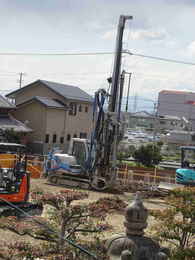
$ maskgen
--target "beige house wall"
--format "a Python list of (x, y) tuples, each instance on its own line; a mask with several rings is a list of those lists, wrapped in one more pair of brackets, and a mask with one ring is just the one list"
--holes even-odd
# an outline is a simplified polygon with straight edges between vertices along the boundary
[[(48, 108), (46, 114), (46, 128), (45, 135), (48, 134), (49, 136), (49, 143), (47, 144), (45, 144), (46, 149), (45, 150), (51, 149), (53, 147), (59, 147), (64, 150), (65, 141), (66, 139), (65, 135), (66, 119), (66, 111), (63, 109)], [(62, 145), (60, 142), (60, 138), (63, 137), (64, 137), (64, 141)], [(56, 141), (54, 144), (53, 141), (53, 135), (56, 135)]]
[(28, 126), (33, 129), (33, 132), (29, 135), (31, 141), (36, 141), (41, 142), (43, 141), (45, 136), (46, 122), (46, 108), (40, 104), (34, 102), (29, 104), (26, 106), (21, 106), (17, 108), (17, 109), (13, 114), (17, 119), (23, 122), (28, 121), (27, 127)]
[[(48, 108), (43, 105), (37, 101), (32, 100), (32, 103), (28, 103), (20, 106), (14, 114), (17, 119), (23, 121), (28, 120), (29, 122), (28, 126), (35, 131), (30, 135), (32, 142), (42, 142), (43, 148), (44, 153), (47, 153), (52, 147), (57, 146), (66, 151), (69, 144), (69, 140), (68, 142), (67, 137), (69, 134), (71, 138), (75, 135), (80, 138), (80, 133), (87, 133), (87, 138), (91, 138), (90, 137), (92, 126), (92, 104), (87, 102), (83, 101), (68, 100), (61, 96), (57, 94), (48, 88), (43, 85), (38, 83), (39, 84), (34, 84), (30, 87), (25, 88), (19, 93), (15, 97), (16, 105), (20, 104), (36, 96), (49, 97), (47, 98), (57, 99), (68, 105), (72, 102), (77, 103), (77, 112), (75, 116), (69, 115), (69, 111), (63, 110), (65, 109)], [(55, 144), (53, 144), (52, 140), (55, 133), (57, 135), (57, 139)], [(46, 134), (49, 134), (49, 143), (46, 144), (45, 141)], [(64, 143), (60, 145), (60, 137), (64, 137)], [(79, 112), (79, 108), (80, 104), (82, 107), (82, 112)], [(88, 107), (88, 112), (85, 112), (85, 107)]]
[(35, 84), (37, 85), (33, 84), (32, 87), (27, 87), (25, 90), (25, 88), (19, 93), (15, 96), (15, 103), (16, 107), (17, 105), (22, 103), (36, 96), (46, 97), (55, 99), (55, 98), (63, 102), (67, 101), (65, 99), (65, 98), (57, 94), (42, 84), (37, 84), (39, 83)]
[[(89, 139), (92, 128), (92, 105), (88, 103), (81, 102), (77, 102), (77, 113), (75, 116), (71, 115), (70, 116), (68, 111), (67, 110), (66, 129), (66, 135), (70, 134), (72, 138), (75, 134), (78, 137), (80, 137), (80, 133), (87, 133), (87, 136)], [(83, 106), (82, 107), (82, 112), (79, 112), (79, 105)], [(88, 108), (88, 112), (85, 112), (85, 107), (87, 106)]]

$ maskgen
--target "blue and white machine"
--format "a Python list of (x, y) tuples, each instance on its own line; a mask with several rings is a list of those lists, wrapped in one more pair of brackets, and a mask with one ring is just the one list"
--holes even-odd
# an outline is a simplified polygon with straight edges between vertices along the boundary
[(79, 175), (82, 174), (82, 170), (86, 172), (86, 166), (89, 153), (89, 146), (88, 141), (87, 139), (73, 138), (72, 137), (69, 149), (68, 154), (60, 153), (59, 151), (55, 151), (54, 149), (50, 152), (48, 154), (45, 168), (48, 175), (50, 175), (55, 172), (67, 173), (75, 175)]
[(195, 185), (195, 146), (182, 146), (181, 149), (181, 168), (177, 169), (176, 172), (176, 180), (178, 184), (189, 185)]

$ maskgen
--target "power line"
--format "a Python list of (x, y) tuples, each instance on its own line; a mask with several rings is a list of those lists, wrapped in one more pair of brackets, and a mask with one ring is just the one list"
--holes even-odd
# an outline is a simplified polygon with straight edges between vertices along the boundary
[(147, 55), (135, 53), (133, 53), (128, 50), (124, 50), (124, 53), (131, 55), (137, 56), (140, 57), (152, 59), (157, 60), (168, 62), (181, 64), (188, 65), (193, 65), (194, 67), (195, 63), (182, 61), (180, 60), (171, 59), (167, 58), (159, 57)]
[[(6, 53), (1, 52), (0, 55), (1, 56), (87, 56), (106, 55), (111, 55), (115, 53), (113, 52), (81, 52), (63, 53), (50, 53), (30, 52), (24, 53), (26, 52), (4, 52)], [(134, 53), (128, 50), (123, 50), (122, 53), (140, 57), (146, 58), (163, 61), (168, 62), (181, 64), (188, 65), (195, 65), (195, 63), (172, 59), (155, 56), (148, 55), (136, 53)]]
[(2, 53), (1, 51), (0, 56), (86, 56), (90, 55), (88, 56), (99, 55), (111, 55), (115, 53), (113, 52), (83, 52), (67, 53), (39, 53), (33, 52), (35, 53), (31, 52), (27, 53), (20, 52), (22, 53), (18, 52), (12, 52), (8, 53), (10, 52)]

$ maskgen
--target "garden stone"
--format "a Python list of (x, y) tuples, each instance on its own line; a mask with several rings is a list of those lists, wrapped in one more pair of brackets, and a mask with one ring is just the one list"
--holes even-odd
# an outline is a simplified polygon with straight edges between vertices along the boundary
[(150, 238), (145, 236), (144, 235), (144, 230), (147, 226), (148, 210), (144, 206), (141, 198), (140, 193), (136, 193), (136, 195), (133, 202), (126, 208), (124, 225), (125, 229), (125, 234), (115, 235), (110, 238), (107, 242), (106, 246), (107, 246), (108, 255), (110, 256), (110, 260), (168, 260), (169, 250), (165, 248), (161, 248), (159, 244)]

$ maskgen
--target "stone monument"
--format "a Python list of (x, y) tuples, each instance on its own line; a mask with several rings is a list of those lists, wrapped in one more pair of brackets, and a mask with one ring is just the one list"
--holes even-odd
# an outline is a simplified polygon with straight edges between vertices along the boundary
[(163, 248), (156, 242), (150, 238), (144, 236), (144, 230), (147, 226), (148, 210), (144, 206), (140, 196), (140, 193), (136, 193), (135, 199), (134, 199), (133, 203), (126, 208), (124, 225), (126, 233), (121, 235), (116, 235), (110, 238), (107, 242), (106, 247), (107, 245), (108, 254), (111, 260), (167, 260), (169, 255), (169, 251), (167, 248)]

